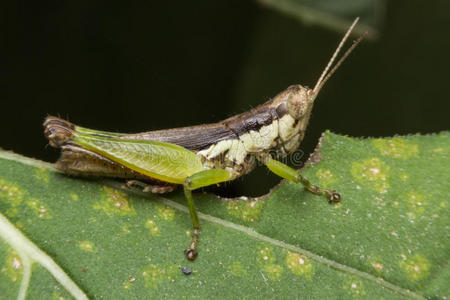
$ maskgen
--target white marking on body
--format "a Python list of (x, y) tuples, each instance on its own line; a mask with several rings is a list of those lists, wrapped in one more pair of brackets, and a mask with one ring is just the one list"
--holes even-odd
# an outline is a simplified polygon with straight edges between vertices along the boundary
[(291, 137), (291, 139), (287, 141), (284, 145), (285, 150), (289, 153), (293, 151), (298, 148), (300, 141), (300, 134), (296, 134), (295, 136)]
[(261, 149), (266, 149), (265, 145), (266, 141), (263, 136), (261, 136), (260, 132), (254, 131), (250, 131), (249, 133), (251, 137), (253, 146), (252, 152), (255, 152)]
[(298, 139), (298, 133), (296, 139), (297, 140), (291, 142), (290, 139), (296, 134), (297, 126), (293, 129), (294, 121), (295, 121), (290, 115), (281, 120), (274, 120), (271, 124), (261, 127), (258, 131), (252, 130), (239, 136), (239, 139), (225, 140), (213, 145), (206, 149), (200, 151), (196, 154), (203, 156), (208, 160), (212, 160), (222, 154), (225, 154), (225, 160), (230, 161), (238, 165), (244, 164), (245, 159), (248, 154), (269, 150), (276, 145), (280, 132), (284, 132), (284, 137), (283, 142), (287, 141), (291, 144), (295, 144)]
[(295, 119), (291, 116), (288, 114), (284, 115), (279, 121), (279, 135), (282, 141), (287, 141), (289, 140), (300, 131), (300, 127), (302, 126), (302, 122), (298, 122), (294, 128)]
[(272, 141), (278, 137), (278, 132), (279, 128), (278, 124), (278, 120), (273, 120), (271, 124), (264, 126), (259, 130), (260, 134), (266, 138), (272, 140)]
[(208, 148), (204, 150), (198, 152), (198, 154), (203, 156), (207, 158), (207, 159), (211, 159), (229, 150), (233, 142), (233, 140), (224, 140), (222, 141), (221, 141), (216, 144), (212, 145)]
[(270, 124), (262, 127), (257, 131), (250, 131), (249, 134), (251, 138), (251, 147), (248, 147), (249, 142), (244, 143), (248, 152), (258, 152), (262, 150), (267, 150), (271, 147), (273, 142), (278, 136), (278, 121), (276, 120)]
[(242, 164), (247, 154), (247, 152), (243, 143), (241, 140), (233, 140), (233, 142), (229, 150), (226, 155), (226, 158), (231, 161), (235, 162), (237, 164)]
[(244, 133), (246, 134), (243, 134), (239, 137), (242, 142), (244, 147), (247, 152), (254, 152), (255, 150), (255, 146), (253, 142), (253, 140), (250, 134), (248, 133)]

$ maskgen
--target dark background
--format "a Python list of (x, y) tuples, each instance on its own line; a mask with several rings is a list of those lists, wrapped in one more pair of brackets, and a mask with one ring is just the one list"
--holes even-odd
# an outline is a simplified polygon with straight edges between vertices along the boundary
[[(244, 111), (265, 101), (290, 85), (298, 83), (313, 86), (343, 33), (316, 26), (309, 26), (250, 0), (204, 1), (159, 2), (145, 1), (120, 2), (74, 1), (6, 1), (1, 4), (1, 90), (0, 147), (18, 153), (48, 161), (55, 161), (59, 152), (47, 146), (41, 125), (46, 115), (58, 115), (82, 126), (109, 131), (136, 132), (214, 122)], [(308, 154), (313, 150), (321, 133), (327, 128), (337, 133), (359, 137), (438, 132), (449, 128), (450, 1), (405, 1), (388, 1), (378, 40), (363, 42), (328, 83), (317, 100), (306, 137), (301, 147)], [(226, 189), (232, 194), (260, 195), (279, 181), (261, 167), (255, 174)], [(243, 191), (242, 186), (250, 187), (251, 191)]]

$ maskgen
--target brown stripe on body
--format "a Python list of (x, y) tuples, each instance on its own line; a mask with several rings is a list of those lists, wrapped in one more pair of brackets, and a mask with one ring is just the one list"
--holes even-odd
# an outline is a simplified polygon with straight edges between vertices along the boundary
[(274, 109), (270, 107), (264, 107), (264, 110), (259, 111), (252, 114), (239, 115), (239, 118), (234, 118), (231, 120), (226, 120), (222, 123), (229, 128), (238, 136), (249, 132), (250, 131), (258, 131), (262, 127), (271, 124), (274, 120), (278, 119), (278, 115)]
[(210, 124), (170, 129), (153, 131), (135, 134), (129, 134), (118, 137), (124, 139), (151, 140), (172, 143), (193, 151), (199, 151), (207, 148), (221, 141), (226, 140), (239, 139), (240, 135), (247, 133), (251, 130), (257, 131), (262, 127), (271, 124), (273, 120), (278, 119), (287, 113), (286, 105), (283, 101), (280, 105), (273, 105), (275, 100), (270, 100), (265, 103), (251, 110), (227, 119), (221, 122)]
[(135, 134), (129, 134), (119, 137), (123, 139), (151, 140), (176, 144), (192, 151), (200, 150), (208, 147), (211, 145), (223, 140), (230, 139), (234, 139), (238, 138), (234, 132), (222, 124), (220, 123), (213, 123), (215, 124), (201, 125), (170, 129), (153, 131)]
[(221, 122), (233, 131), (236, 135), (240, 136), (251, 131), (259, 131), (261, 127), (266, 126), (270, 124), (275, 120), (282, 118), (287, 112), (287, 107), (285, 101), (279, 101), (284, 99), (283, 95), (285, 92), (278, 95), (272, 99), (246, 112), (232, 117), (225, 120)]

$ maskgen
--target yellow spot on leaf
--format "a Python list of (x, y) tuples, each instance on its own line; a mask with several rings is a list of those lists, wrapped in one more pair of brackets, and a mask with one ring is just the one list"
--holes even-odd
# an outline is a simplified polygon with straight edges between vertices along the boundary
[(370, 261), (370, 264), (376, 272), (381, 272), (384, 268), (383, 263), (378, 260), (375, 259), (375, 260)]
[(74, 201), (79, 201), (79, 196), (77, 194), (73, 193), (71, 194), (70, 195), (71, 199)]
[(172, 208), (165, 206), (158, 206), (157, 208), (159, 216), (164, 220), (168, 221), (172, 221), (173, 220), (175, 216), (175, 212)]
[(6, 203), (7, 207), (8, 207), (5, 212), (8, 216), (13, 217), (17, 216), (19, 210), (17, 209), (23, 200), (24, 196), (22, 191), (19, 186), (8, 181), (0, 178), (0, 201)]
[(127, 234), (131, 232), (130, 226), (126, 225), (125, 225), (121, 227), (122, 232)]
[(170, 265), (165, 268), (161, 268), (154, 264), (150, 264), (143, 269), (142, 275), (145, 281), (145, 285), (149, 288), (153, 289), (157, 287), (159, 283), (167, 282), (172, 283), (170, 282), (175, 282), (175, 278), (181, 274), (179, 268), (175, 265)]
[(302, 276), (308, 279), (312, 279), (314, 271), (313, 266), (313, 265), (309, 260), (309, 259), (304, 256), (301, 255), (293, 252), (288, 252), (287, 256), (286, 257), (286, 263), (289, 270), (296, 275), (301, 276)]
[(429, 275), (430, 263), (423, 255), (417, 254), (411, 257), (407, 257), (406, 255), (402, 254), (402, 258), (399, 263), (401, 268), (406, 274), (407, 278), (411, 281), (417, 281), (423, 279)]
[(439, 153), (443, 153), (445, 150), (443, 148), (439, 147), (440, 148), (435, 148), (431, 150), (432, 152)]
[(363, 297), (366, 293), (362, 281), (358, 280), (354, 280), (354, 278), (348, 279), (344, 281), (343, 289), (347, 291), (353, 298)]
[(389, 170), (389, 166), (388, 166), (378, 158), (370, 158), (363, 161), (353, 163), (351, 170), (352, 176), (359, 182), (380, 193), (386, 193), (389, 187), (388, 178)]
[(88, 241), (81, 241), (78, 243), (78, 247), (82, 250), (88, 252), (96, 252), (97, 250), (92, 242)]
[(316, 174), (320, 181), (321, 185), (322, 186), (326, 187), (331, 185), (337, 182), (338, 180), (334, 174), (328, 169), (318, 169), (316, 172)]
[(135, 215), (135, 211), (133, 207), (127, 198), (127, 194), (121, 191), (108, 187), (102, 187), (104, 193), (102, 196), (101, 201), (94, 204), (93, 208), (99, 210), (103, 212), (109, 216), (118, 215)]
[(130, 289), (132, 285), (128, 280), (124, 282), (122, 286), (123, 286), (124, 289)]
[(409, 175), (405, 173), (401, 173), (400, 175), (400, 179), (405, 182), (408, 181), (409, 177)]
[(407, 205), (408, 209), (407, 216), (412, 220), (416, 219), (418, 217), (422, 216), (425, 212), (426, 200), (424, 196), (414, 191), (409, 191), (403, 198), (404, 203)]
[(409, 177), (409, 175), (405, 173), (401, 173), (400, 175), (400, 179), (405, 182), (408, 181)]
[(241, 262), (237, 261), (234, 261), (229, 267), (229, 269), (234, 276), (245, 278), (247, 277), (247, 270), (242, 266)]
[(22, 262), (17, 252), (13, 250), (9, 250), (9, 252), (6, 258), (6, 261), (0, 271), (3, 274), (13, 282), (17, 282), (21, 279), (22, 275), (22, 268), (23, 270)]
[(258, 254), (258, 261), (261, 263), (270, 263), (275, 262), (276, 257), (272, 254), (273, 250), (271, 248), (267, 247), (261, 249)]
[(279, 280), (283, 272), (283, 267), (279, 265), (275, 264), (267, 264), (263, 266), (263, 270), (270, 280)]
[(43, 204), (41, 203), (39, 199), (35, 198), (32, 198), (26, 202), (27, 205), (39, 218), (44, 219), (51, 219), (51, 215), (48, 208)]
[(42, 167), (39, 167), (35, 169), (34, 176), (37, 179), (47, 184), (49, 183), (49, 174), (48, 170)]
[(263, 209), (263, 201), (252, 200), (250, 201), (232, 201), (225, 203), (226, 207), (229, 214), (233, 216), (241, 219), (245, 221), (254, 222), (259, 220), (261, 213)]
[(276, 262), (276, 258), (273, 253), (272, 249), (268, 247), (265, 247), (259, 251), (257, 258), (257, 260), (262, 269), (264, 274), (267, 275), (268, 278), (272, 280), (278, 280), (281, 276), (283, 271), (283, 267), (282, 266), (275, 263)]
[(135, 283), (136, 279), (136, 278), (130, 275), (129, 274), (129, 279), (123, 283), (123, 288), (126, 289), (130, 289), (132, 286), (134, 281)]
[(391, 139), (377, 139), (373, 140), (373, 144), (377, 147), (381, 154), (385, 156), (389, 156), (395, 158), (405, 159), (411, 157), (417, 157), (419, 153), (418, 145), (409, 141), (408, 141), (403, 138), (393, 138)]
[(146, 222), (145, 226), (149, 229), (150, 229), (151, 234), (154, 236), (159, 236), (160, 234), (159, 229), (155, 222), (153, 220), (149, 219)]

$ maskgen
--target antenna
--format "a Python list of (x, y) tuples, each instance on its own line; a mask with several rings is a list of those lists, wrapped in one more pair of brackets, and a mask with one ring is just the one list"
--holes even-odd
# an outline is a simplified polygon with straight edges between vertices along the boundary
[(319, 92), (324, 85), (340, 66), (349, 55), (356, 47), (361, 41), (368, 32), (363, 33), (352, 45), (344, 54), (330, 71), (329, 70), (334, 62), (340, 51), (359, 20), (359, 17), (357, 17), (349, 28), (336, 49), (328, 63), (317, 82), (313, 90), (313, 97), (316, 97)]

